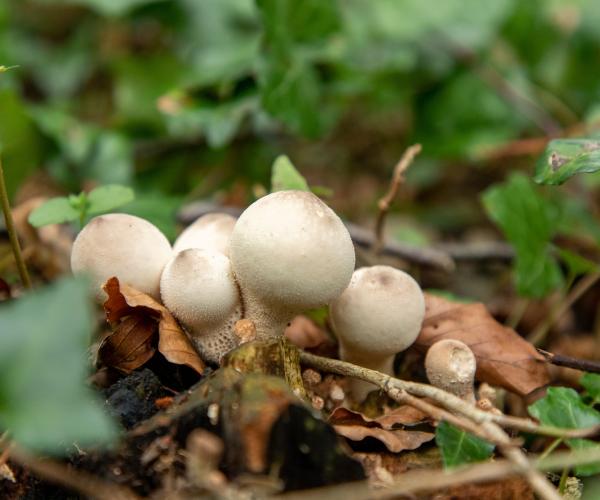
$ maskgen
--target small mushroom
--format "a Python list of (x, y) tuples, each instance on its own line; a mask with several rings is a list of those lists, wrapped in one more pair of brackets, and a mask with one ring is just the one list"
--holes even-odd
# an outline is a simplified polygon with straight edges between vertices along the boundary
[(444, 339), (435, 343), (429, 348), (425, 360), (425, 366), (427, 377), (431, 384), (455, 395), (470, 403), (475, 403), (474, 386), (474, 378), (476, 370), (476, 359), (470, 348), (461, 341), (453, 339)]
[(165, 236), (150, 222), (135, 216), (117, 213), (103, 215), (93, 218), (80, 232), (74, 242), (71, 255), (71, 268), (74, 274), (88, 274), (92, 279), (92, 286), (98, 300), (104, 300), (105, 295), (101, 287), (110, 278), (116, 276), (120, 282), (125, 283), (155, 298), (159, 298), (160, 277), (164, 267), (172, 256), (171, 245)]
[[(420, 287), (412, 277), (403, 271), (387, 266), (378, 265), (359, 269), (354, 272), (349, 286), (330, 306), (331, 322), (339, 342), (341, 359), (358, 365), (392, 375), (395, 355), (409, 347), (416, 339), (420, 331), (425, 311), (424, 297)], [(352, 379), (350, 389), (351, 395), (357, 401), (362, 401), (370, 391), (376, 388), (372, 383)]]
[(355, 262), (354, 248), (348, 231), (338, 216), (324, 203), (312, 193), (300, 191), (279, 191), (261, 198), (248, 207), (239, 218), (231, 235), (230, 248), (232, 265), (236, 279), (240, 286), (246, 317), (255, 323), (258, 339), (282, 335), (289, 321), (296, 315), (306, 310), (328, 304), (341, 293), (350, 281)]
[(163, 303), (188, 331), (204, 360), (217, 363), (222, 356), (238, 344), (234, 331), (234, 325), (241, 318), (242, 314), (239, 291), (233, 276), (229, 259), (219, 252), (212, 250), (191, 248), (178, 253), (167, 264), (161, 277), (161, 295)]
[(209, 249), (218, 251), (229, 257), (229, 244), (231, 233), (236, 222), (234, 217), (225, 213), (210, 213), (200, 217), (195, 221), (181, 233), (174, 243), (173, 248), (175, 253), (191, 248)]

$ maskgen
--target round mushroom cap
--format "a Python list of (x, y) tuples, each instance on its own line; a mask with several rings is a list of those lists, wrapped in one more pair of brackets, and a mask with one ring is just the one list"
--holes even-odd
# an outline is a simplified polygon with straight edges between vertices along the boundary
[(423, 294), (418, 284), (409, 274), (389, 266), (378, 265), (359, 269), (354, 272), (349, 287), (329, 306), (333, 328), (344, 351), (360, 358), (362, 352), (367, 356), (389, 356), (405, 350), (415, 341), (420, 331), (425, 311), (425, 303)]
[(101, 288), (108, 279), (116, 276), (120, 281), (154, 297), (159, 298), (160, 277), (164, 267), (172, 255), (171, 245), (165, 236), (150, 222), (135, 216), (117, 213), (103, 215), (93, 218), (80, 232), (74, 242), (71, 255), (71, 268), (74, 274), (88, 274), (92, 279), (92, 286), (98, 300), (103, 300), (105, 295)]
[(450, 392), (462, 392), (462, 390), (451, 390), (455, 388), (461, 388), (465, 386), (472, 387), (473, 382), (476, 370), (476, 360), (475, 356), (469, 347), (464, 343), (458, 340), (452, 339), (444, 339), (435, 343), (428, 349), (425, 360), (425, 368), (428, 379), (432, 385), (446, 389), (450, 389)]
[(355, 264), (354, 248), (349, 233), (341, 220), (328, 206), (312, 193), (300, 191), (279, 191), (261, 198), (248, 207), (239, 218), (231, 235), (230, 250), (234, 273), (243, 291), (283, 309), (300, 310), (327, 304), (341, 293), (349, 283)]
[(229, 259), (219, 252), (213, 250), (199, 249), (187, 249), (175, 255), (168, 263), (163, 272), (161, 280), (161, 295), (163, 303), (172, 313), (179, 320), (196, 334), (201, 334), (203, 329), (225, 321), (234, 314), (240, 303), (238, 289), (233, 276)]
[(173, 249), (175, 253), (191, 248), (197, 248), (215, 250), (229, 257), (229, 245), (231, 233), (236, 222), (236, 218), (226, 213), (210, 213), (200, 217), (184, 230), (174, 242)]

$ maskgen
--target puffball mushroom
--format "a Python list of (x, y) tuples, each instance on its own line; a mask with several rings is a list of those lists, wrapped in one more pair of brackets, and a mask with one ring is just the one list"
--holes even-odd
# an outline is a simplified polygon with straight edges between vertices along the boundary
[[(333, 328), (339, 342), (341, 359), (358, 365), (392, 375), (395, 355), (409, 347), (416, 339), (420, 331), (425, 312), (425, 303), (423, 294), (418, 284), (409, 274), (389, 266), (378, 265), (359, 269), (354, 272), (349, 287), (330, 305), (330, 316)], [(362, 401), (370, 391), (377, 387), (373, 384), (358, 380), (351, 380), (350, 395), (357, 401)]]
[(98, 216), (92, 219), (80, 232), (74, 242), (71, 254), (71, 268), (74, 274), (88, 274), (92, 279), (92, 286), (98, 300), (102, 301), (106, 296), (100, 287), (110, 278), (116, 276), (121, 283), (125, 283), (155, 298), (159, 298), (160, 277), (164, 267), (172, 256), (171, 245), (165, 236), (150, 222), (135, 216), (117, 213)]
[(451, 393), (471, 403), (475, 403), (474, 386), (474, 378), (476, 370), (476, 359), (470, 348), (461, 341), (453, 339), (443, 339), (433, 344), (427, 352), (425, 360), (425, 367), (428, 379), (432, 385)]
[(233, 330), (234, 324), (242, 317), (242, 311), (238, 287), (234, 279), (229, 259), (219, 252), (214, 250), (191, 248), (178, 253), (169, 261), (163, 272), (161, 280), (161, 295), (163, 303), (188, 331), (203, 358), (207, 361), (218, 363), (222, 356), (237, 345), (237, 340)]
[(234, 274), (241, 290), (245, 311), (245, 317), (255, 322), (257, 338), (262, 339), (281, 335), (290, 320), (300, 312), (327, 304), (339, 295), (349, 283), (355, 264), (354, 248), (349, 233), (340, 218), (323, 202), (310, 192), (298, 191), (279, 191), (261, 198), (248, 207), (240, 216), (231, 235), (230, 254)]
[(174, 243), (173, 248), (175, 253), (191, 248), (199, 248), (216, 250), (229, 257), (229, 244), (231, 233), (236, 222), (236, 218), (226, 213), (209, 213), (198, 218), (180, 234)]

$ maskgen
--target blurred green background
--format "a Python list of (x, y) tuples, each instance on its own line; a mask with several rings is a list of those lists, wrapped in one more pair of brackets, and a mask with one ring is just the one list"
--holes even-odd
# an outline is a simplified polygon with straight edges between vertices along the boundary
[[(592, 134), (600, 112), (600, 4), (592, 0), (441, 0), (3, 0), (0, 4), (0, 65), (17, 67), (0, 74), (0, 140), (9, 187), (16, 203), (41, 187), (54, 192), (77, 192), (97, 184), (116, 183), (134, 186), (137, 198), (127, 210), (155, 221), (171, 238), (175, 233), (174, 214), (181, 205), (192, 200), (210, 198), (217, 202), (244, 205), (268, 186), (271, 163), (278, 154), (286, 153), (312, 184), (327, 185), (335, 191), (330, 203), (345, 215), (356, 219), (374, 212), (377, 198), (384, 192), (392, 169), (407, 144), (421, 141), (424, 150), (413, 169), (398, 209), (440, 233), (453, 234), (484, 218), (477, 193), (519, 167), (530, 170), (549, 136)], [(422, 227), (412, 233), (409, 224), (401, 237), (418, 243), (426, 239)]]

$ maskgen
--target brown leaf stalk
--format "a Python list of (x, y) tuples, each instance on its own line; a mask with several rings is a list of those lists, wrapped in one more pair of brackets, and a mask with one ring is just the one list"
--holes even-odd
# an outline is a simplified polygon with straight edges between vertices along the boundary
[(387, 214), (398, 192), (400, 186), (404, 181), (404, 174), (411, 164), (416, 156), (420, 153), (422, 148), (420, 144), (414, 144), (405, 150), (401, 158), (395, 167), (388, 191), (385, 196), (380, 199), (378, 203), (379, 211), (375, 226), (375, 240), (372, 249), (375, 254), (379, 254), (384, 245), (384, 227)]

